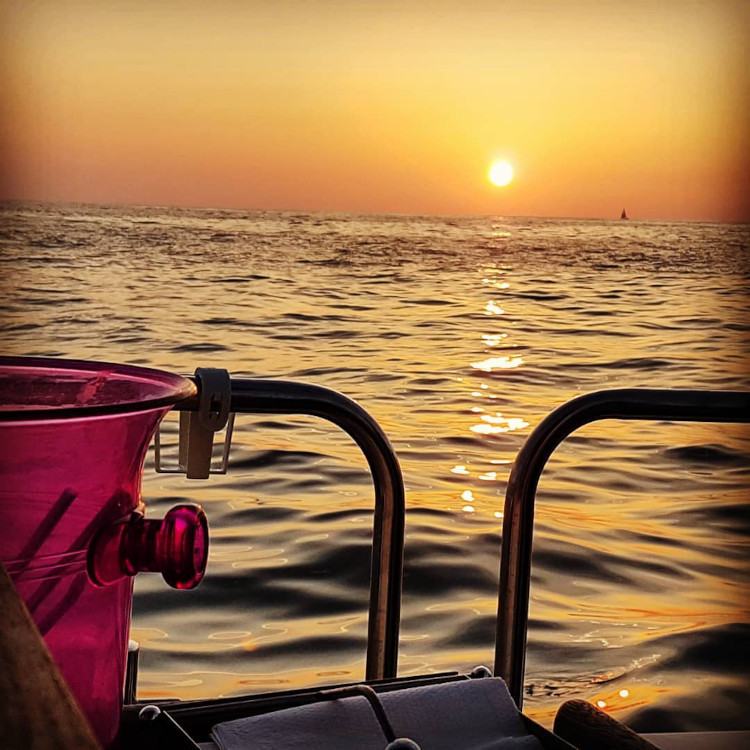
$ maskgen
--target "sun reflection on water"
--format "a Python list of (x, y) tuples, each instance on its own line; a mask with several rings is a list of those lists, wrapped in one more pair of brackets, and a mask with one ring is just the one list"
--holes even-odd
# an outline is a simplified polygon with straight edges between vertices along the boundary
[(486, 372), (491, 372), (498, 369), (511, 369), (519, 367), (523, 364), (524, 360), (521, 356), (502, 356), (487, 359), (483, 361), (471, 363), (471, 367)]
[[(448, 470), (455, 477), (464, 477), (475, 484), (475, 488), (462, 490), (457, 509), (466, 514), (475, 514), (484, 518), (503, 519), (502, 497), (508, 473), (498, 468), (511, 465), (512, 459), (496, 456), (500, 444), (495, 440), (479, 450), (480, 460), (457, 462)], [(489, 356), (496, 348), (513, 349), (518, 345), (510, 341), (507, 331), (485, 330), (477, 333), (485, 358), (467, 363), (474, 370), (486, 373), (499, 373), (520, 368), (524, 363), (524, 358), (516, 354)], [(462, 427), (475, 436), (490, 438), (524, 430), (529, 427), (529, 421), (519, 416), (510, 416), (475, 403), (468, 405), (468, 413), (479, 417), (479, 421), (473, 420)], [(465, 384), (467, 395), (474, 399), (487, 399), (485, 403), (500, 399), (505, 403), (505, 394), (501, 379), (494, 379), (484, 383), (472, 378), (458, 377), (455, 382)], [(508, 290), (511, 282), (497, 278), (506, 274), (506, 269), (488, 267), (480, 270), (484, 275), (482, 281), (495, 289)], [(481, 311), (485, 316), (495, 317), (499, 323), (505, 311), (499, 300), (484, 298)], [(484, 484), (489, 492), (484, 497), (484, 492), (477, 493), (478, 483)], [(486, 454), (495, 453), (493, 458)]]
[(476, 424), (469, 428), (474, 433), (487, 435), (505, 433), (525, 428), (530, 424), (521, 418), (504, 418), (499, 411), (495, 417), (488, 414), (483, 415), (481, 418), (485, 424)]
[(482, 340), (486, 346), (495, 347), (501, 345), (504, 340), (507, 339), (508, 335), (507, 333), (501, 333), (497, 334), (482, 334)]
[(487, 303), (484, 309), (484, 315), (502, 315), (506, 312), (494, 301), (490, 300)]

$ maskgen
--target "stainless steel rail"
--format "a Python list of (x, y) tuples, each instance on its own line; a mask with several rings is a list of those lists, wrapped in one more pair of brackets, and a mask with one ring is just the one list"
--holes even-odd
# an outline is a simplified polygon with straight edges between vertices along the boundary
[(519, 708), (522, 704), (528, 613), (535, 495), (540, 477), (551, 454), (564, 439), (579, 427), (594, 421), (607, 419), (693, 421), (734, 423), (750, 421), (750, 392), (637, 389), (620, 389), (592, 393), (574, 399), (549, 414), (532, 432), (517, 457), (509, 478), (505, 501), (502, 544), (494, 674), (504, 678)]
[[(231, 378), (231, 411), (238, 413), (308, 415), (323, 418), (337, 425), (351, 436), (363, 452), (372, 474), (375, 494), (375, 512), (372, 550), (366, 669), (366, 679), (371, 680), (396, 677), (397, 669), (401, 597), (405, 511), (403, 479), (397, 458), (385, 434), (375, 420), (358, 404), (342, 394), (324, 387), (291, 381)], [(174, 407), (178, 410), (196, 410), (198, 401), (196, 397), (183, 401)]]

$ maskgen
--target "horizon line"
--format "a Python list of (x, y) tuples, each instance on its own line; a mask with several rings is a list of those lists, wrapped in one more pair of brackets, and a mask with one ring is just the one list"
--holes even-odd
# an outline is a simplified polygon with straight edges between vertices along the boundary
[(176, 204), (127, 203), (115, 201), (98, 202), (94, 201), (69, 201), (26, 198), (0, 197), (0, 205), (13, 203), (20, 204), (37, 204), (55, 206), (83, 206), (160, 209), (184, 209), (202, 211), (222, 211), (254, 213), (285, 213), (363, 216), (431, 217), (440, 218), (484, 218), (517, 219), (544, 219), (559, 220), (631, 222), (642, 223), (656, 222), (669, 223), (705, 223), (728, 224), (749, 224), (750, 220), (732, 220), (697, 218), (693, 219), (659, 218), (640, 218), (629, 216), (625, 220), (615, 214), (611, 218), (607, 216), (557, 216), (533, 214), (436, 213), (385, 211), (360, 211), (349, 209), (262, 208)]

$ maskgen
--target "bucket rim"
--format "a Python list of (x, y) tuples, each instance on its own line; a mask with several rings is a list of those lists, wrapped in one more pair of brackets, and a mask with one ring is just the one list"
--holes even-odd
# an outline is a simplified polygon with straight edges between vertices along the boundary
[(125, 399), (109, 403), (97, 404), (27, 407), (14, 408), (11, 404), (7, 409), (0, 401), (0, 422), (38, 421), (82, 418), (143, 412), (156, 409), (170, 407), (177, 403), (197, 395), (197, 386), (190, 378), (153, 368), (133, 365), (87, 360), (25, 356), (0, 356), (0, 376), (13, 370), (44, 370), (68, 372), (110, 373), (125, 379), (146, 381), (157, 386), (157, 393), (134, 400)]

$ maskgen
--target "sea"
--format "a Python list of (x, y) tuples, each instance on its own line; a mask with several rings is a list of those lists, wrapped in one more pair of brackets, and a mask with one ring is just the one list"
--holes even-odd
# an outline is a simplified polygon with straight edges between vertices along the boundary
[[(399, 675), (414, 675), (492, 665), (504, 494), (515, 455), (546, 414), (582, 393), (624, 387), (742, 390), (750, 389), (749, 226), (739, 224), (462, 216), (363, 215), (12, 202), (0, 209), (0, 341), (3, 353), (130, 363), (190, 374), (199, 366), (226, 368), (235, 376), (305, 381), (342, 391), (370, 412), (388, 435), (404, 470), (407, 510)], [(524, 710), (548, 726), (558, 705), (571, 697), (591, 700), (639, 730), (749, 729), (750, 434), (747, 425), (608, 420), (577, 430), (553, 455), (540, 481), (536, 512)], [(151, 517), (161, 517), (175, 502), (200, 502), (208, 514), (212, 544), (206, 578), (195, 592), (174, 591), (156, 574), (136, 578), (131, 636), (141, 644), (138, 697), (204, 698), (344, 682), (363, 678), (373, 497), (371, 480), (358, 447), (333, 425), (310, 416), (238, 415), (227, 474), (201, 482), (156, 472), (149, 454), (142, 489)], [(169, 414), (163, 430), (173, 437), (177, 419)]]

